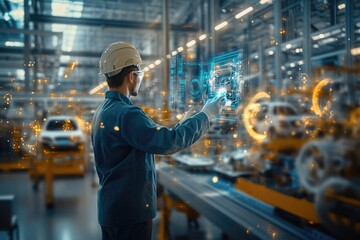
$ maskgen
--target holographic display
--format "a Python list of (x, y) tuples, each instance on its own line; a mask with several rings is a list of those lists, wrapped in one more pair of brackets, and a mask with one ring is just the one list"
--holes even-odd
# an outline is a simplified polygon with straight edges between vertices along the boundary
[(181, 54), (178, 54), (172, 58), (171, 59), (170, 63), (169, 96), (170, 109), (174, 110), (179, 109), (177, 110), (183, 111), (185, 110), (186, 100), (186, 79), (184, 69), (184, 60)]
[(212, 97), (224, 95), (226, 98), (226, 105), (234, 108), (238, 107), (241, 100), (239, 82), (241, 75), (241, 55), (239, 50), (232, 52), (217, 56), (211, 59), (210, 64), (210, 77), (209, 81), (210, 93), (209, 97)]
[(191, 80), (190, 85), (190, 95), (194, 102), (198, 102), (202, 100), (202, 90), (200, 81), (196, 78), (195, 78)]
[(169, 94), (169, 106), (171, 110), (179, 111), (182, 112), (187, 110), (189, 106), (202, 105), (204, 100), (207, 98), (209, 73), (208, 70), (208, 63), (201, 63), (193, 61), (185, 61), (182, 53), (178, 53), (177, 55), (171, 58), (170, 65), (170, 71)]
[(206, 62), (186, 61), (182, 53), (179, 53), (170, 60), (169, 104), (170, 110), (185, 111), (191, 106), (202, 105), (210, 98), (222, 95), (226, 96), (226, 105), (232, 108), (237, 108), (241, 100), (239, 82), (241, 75), (241, 55), (239, 50), (232, 52), (217, 56)]

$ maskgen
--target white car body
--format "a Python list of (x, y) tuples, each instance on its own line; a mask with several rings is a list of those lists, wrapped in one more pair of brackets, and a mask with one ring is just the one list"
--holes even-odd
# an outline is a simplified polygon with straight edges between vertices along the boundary
[(295, 108), (290, 104), (286, 102), (264, 102), (260, 104), (260, 109), (256, 116), (256, 120), (254, 126), (254, 130), (259, 133), (266, 134), (268, 138), (280, 137), (300, 137), (303, 135), (303, 131), (302, 116), (298, 114)]
[(38, 139), (42, 147), (58, 150), (61, 149), (79, 149), (85, 142), (85, 136), (83, 132), (75, 118), (71, 116), (50, 116), (43, 125), (40, 133)]

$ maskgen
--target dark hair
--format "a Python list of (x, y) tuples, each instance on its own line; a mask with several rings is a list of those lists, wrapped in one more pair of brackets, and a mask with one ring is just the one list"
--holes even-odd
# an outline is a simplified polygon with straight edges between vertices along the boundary
[(125, 78), (131, 71), (138, 70), (138, 66), (132, 65), (133, 66), (128, 66), (123, 68), (120, 73), (117, 74), (111, 77), (107, 77), (106, 80), (109, 87), (110, 88), (115, 88), (120, 87), (123, 83)]

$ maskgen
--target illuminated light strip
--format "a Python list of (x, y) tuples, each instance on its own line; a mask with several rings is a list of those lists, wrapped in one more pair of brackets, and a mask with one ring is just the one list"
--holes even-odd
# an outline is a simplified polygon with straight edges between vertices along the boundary
[(178, 53), (179, 52), (181, 52), (185, 49), (182, 47), (181, 47), (177, 48)]
[(91, 95), (97, 92), (107, 85), (107, 82), (106, 81), (102, 83), (91, 90), (89, 92), (90, 96)]
[(154, 64), (150, 64), (148, 67), (151, 69), (152, 69), (156, 66)]
[(332, 35), (328, 32), (326, 33), (322, 33), (316, 36), (313, 36), (312, 39), (316, 41), (321, 39), (326, 38)]
[(260, 106), (257, 102), (261, 99), (265, 99), (270, 100), (270, 96), (268, 93), (264, 92), (259, 92), (250, 100), (249, 104), (245, 107), (243, 115), (243, 121), (245, 128), (251, 137), (255, 139), (256, 140), (261, 141), (265, 139), (267, 134), (263, 134), (256, 132), (250, 122), (251, 117), (254, 117), (259, 110), (260, 110)]
[(201, 41), (203, 40), (208, 36), (205, 34), (203, 34), (200, 36), (199, 37), (198, 39)]
[(360, 47), (356, 48), (351, 49), (351, 54), (354, 55), (360, 55)]
[(14, 47), (23, 47), (24, 45), (24, 43), (22, 42), (8, 41), (6, 41), (5, 44), (5, 46)]
[(161, 64), (162, 61), (159, 59), (155, 61), (154, 64), (157, 65)]
[(192, 40), (190, 41), (185, 45), (188, 47), (190, 47), (196, 44), (196, 40)]
[(272, 3), (272, 0), (260, 0), (260, 4), (271, 3)]
[(334, 82), (333, 81), (333, 80), (329, 78), (325, 78), (316, 85), (313, 91), (312, 98), (312, 109), (315, 113), (316, 114), (320, 116), (324, 114), (328, 109), (328, 105), (331, 103), (331, 99), (328, 99), (324, 108), (322, 109), (320, 108), (320, 104), (319, 102), (321, 90), (327, 85)]
[(216, 28), (213, 28), (217, 31), (228, 25), (228, 23), (229, 22), (225, 21), (221, 23), (214, 27)]
[(344, 9), (346, 7), (345, 3), (341, 3), (343, 4), (339, 4), (338, 7), (339, 10)]
[(98, 86), (92, 89), (89, 93), (90, 95), (91, 93), (91, 95), (95, 93), (101, 89), (99, 84)]
[(252, 7), (248, 7), (248, 8), (242, 11), (236, 15), (235, 16), (236, 19), (238, 19), (244, 16), (254, 10), (254, 8)]
[(179, 52), (175, 51), (174, 51), (170, 54), (173, 56), (174, 56)]

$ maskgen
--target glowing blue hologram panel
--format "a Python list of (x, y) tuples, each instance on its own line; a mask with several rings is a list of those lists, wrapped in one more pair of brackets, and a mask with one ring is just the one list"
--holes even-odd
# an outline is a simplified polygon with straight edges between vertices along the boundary
[(210, 78), (208, 83), (210, 92), (209, 97), (213, 97), (223, 95), (226, 97), (226, 105), (234, 108), (238, 107), (241, 99), (240, 95), (240, 91), (239, 82), (241, 75), (241, 54), (239, 50), (232, 52), (221, 55), (215, 57), (210, 60)]
[(227, 106), (234, 108), (238, 107), (241, 99), (239, 81), (241, 73), (241, 56), (240, 51), (236, 51), (221, 55), (220, 55), (211, 59), (210, 61), (205, 63), (203, 62), (185, 61), (184, 56), (180, 53), (170, 59), (169, 98), (169, 106), (171, 110), (184, 111), (190, 106), (202, 105), (210, 98), (215, 96), (224, 95), (227, 101)]
[(169, 88), (169, 105), (170, 109), (174, 110), (175, 109), (179, 109), (183, 111), (185, 109), (186, 101), (186, 78), (184, 70), (184, 60), (182, 54), (179, 53), (170, 60), (170, 65)]
[(202, 90), (200, 81), (196, 78), (195, 78), (191, 80), (190, 85), (190, 95), (194, 102), (198, 102), (202, 100)]

